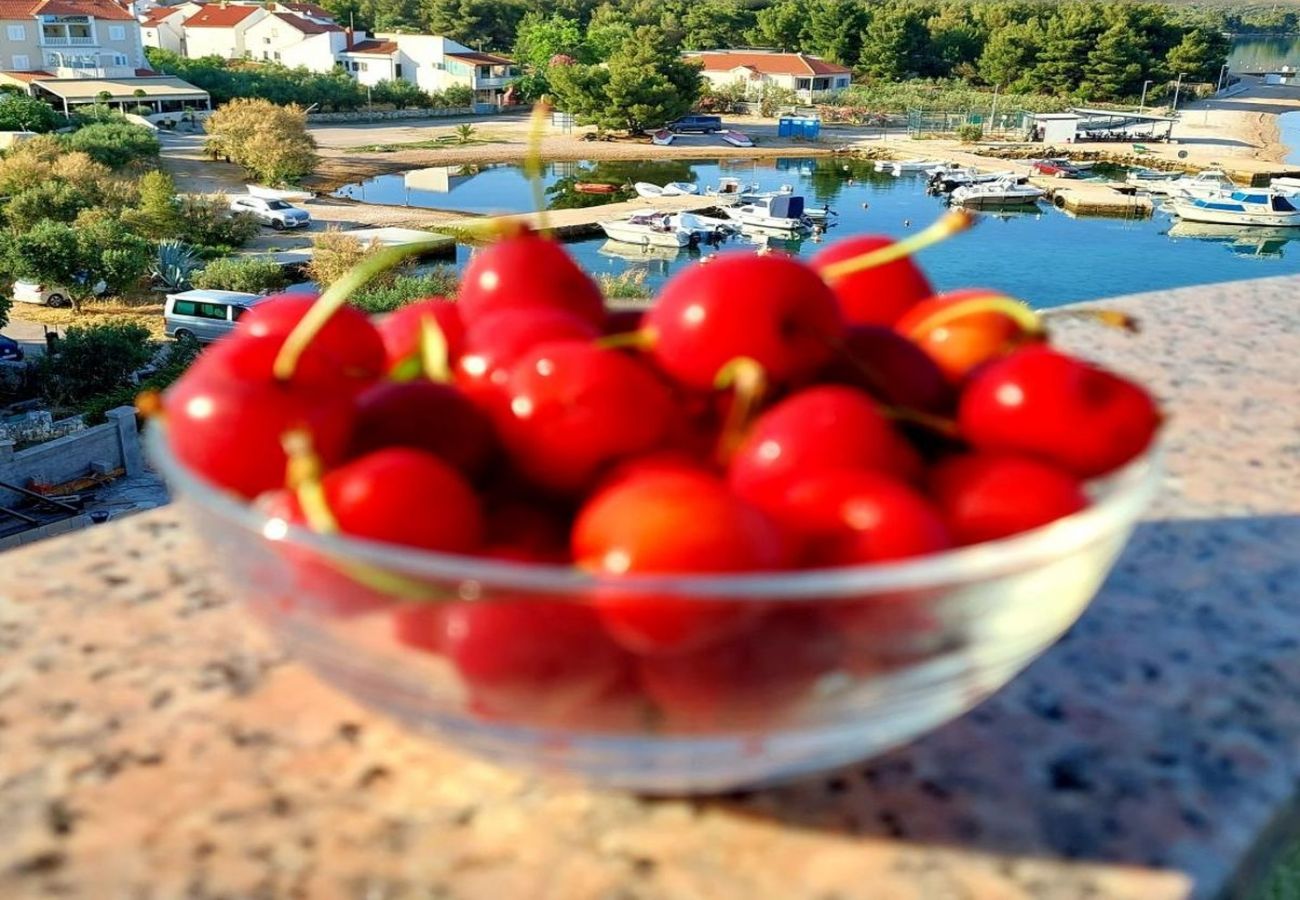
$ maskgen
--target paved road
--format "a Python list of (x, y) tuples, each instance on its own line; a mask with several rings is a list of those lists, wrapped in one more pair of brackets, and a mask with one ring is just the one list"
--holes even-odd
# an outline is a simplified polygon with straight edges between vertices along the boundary
[(41, 323), (28, 320), (21, 318), (21, 309), (19, 304), (10, 309), (9, 324), (2, 329), (2, 334), (19, 342), (23, 347), (26, 354), (29, 358), (35, 355), (43, 354), (46, 346), (45, 335), (46, 326)]

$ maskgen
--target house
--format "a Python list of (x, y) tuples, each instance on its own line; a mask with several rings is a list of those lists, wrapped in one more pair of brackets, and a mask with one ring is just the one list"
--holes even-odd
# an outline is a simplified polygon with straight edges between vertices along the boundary
[(702, 77), (713, 87), (721, 87), (736, 83), (743, 83), (753, 88), (755, 94), (766, 84), (795, 91), (804, 100), (811, 101), (815, 94), (847, 88), (851, 84), (852, 72), (850, 68), (808, 54), (757, 50), (709, 50), (683, 53), (684, 58), (702, 64)]
[(230, 4), (224, 2), (203, 5), (195, 14), (184, 20), (183, 24), (187, 58), (197, 58), (214, 55), (227, 59), (252, 57), (252, 49), (247, 45), (246, 35), (249, 28), (271, 15), (267, 9), (259, 5)]
[(147, 47), (153, 47), (173, 52), (183, 56), (186, 54), (185, 34), (183, 24), (185, 20), (196, 13), (202, 8), (200, 4), (191, 2), (170, 6), (156, 6), (139, 16), (142, 42)]
[(136, 70), (146, 66), (139, 24), (127, 8), (111, 0), (0, 0), (0, 72), (40, 72), (50, 77), (87, 78), (133, 76)]
[(145, 116), (155, 121), (166, 118), (175, 119), (187, 111), (203, 112), (212, 109), (209, 93), (174, 76), (160, 75), (145, 68), (123, 76), (72, 78), (59, 77), (47, 72), (0, 72), (0, 86), (14, 87), (33, 97), (45, 100), (65, 114), (75, 111), (76, 107), (104, 103), (129, 112), (145, 106), (151, 111)]
[(291, 66), (304, 66), (315, 71), (328, 72), (335, 67), (335, 54), (344, 49), (346, 41), (343, 28), (332, 22), (323, 22), (289, 12), (273, 11), (248, 27), (244, 34), (246, 56), (254, 60), (268, 62), (278, 62)]
[(511, 102), (511, 85), (519, 75), (512, 60), (498, 55), (478, 52), (442, 36), (389, 33), (378, 33), (367, 39), (351, 42), (338, 55), (339, 64), (363, 84), (372, 85), (384, 80), (402, 79), (430, 92), (441, 92), (454, 85), (462, 85), (474, 90), (474, 103), (502, 105)]
[(270, 9), (274, 12), (281, 12), (293, 14), (321, 24), (337, 23), (335, 16), (326, 9), (316, 4), (308, 2), (275, 2), (270, 4)]

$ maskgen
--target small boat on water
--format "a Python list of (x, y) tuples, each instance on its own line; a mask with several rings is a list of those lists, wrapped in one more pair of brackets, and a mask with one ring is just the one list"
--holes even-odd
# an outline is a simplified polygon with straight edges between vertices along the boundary
[(573, 187), (574, 192), (589, 194), (611, 194), (619, 191), (619, 185), (606, 183), (576, 182)]
[(957, 187), (952, 193), (951, 198), (954, 204), (969, 208), (1002, 207), (1034, 204), (1046, 195), (1046, 191), (1031, 185), (1018, 183), (1011, 178), (1004, 178), (999, 180)]
[(1023, 176), (1019, 176), (1011, 171), (1004, 171), (983, 173), (973, 168), (954, 168), (952, 169), (930, 170), (929, 190), (933, 193), (950, 193), (958, 187), (966, 185), (984, 183), (1007, 179), (1022, 183), (1026, 180)]
[(653, 144), (663, 146), (671, 145), (677, 136), (676, 133), (668, 129), (661, 129), (652, 133), (651, 138)]
[(1221, 169), (1209, 169), (1192, 176), (1184, 176), (1167, 183), (1167, 193), (1172, 197), (1188, 198), (1205, 197), (1236, 190), (1238, 186)]
[(812, 220), (805, 214), (804, 197), (790, 194), (778, 194), (773, 196), (757, 197), (742, 200), (739, 204), (724, 208), (723, 212), (730, 218), (744, 226), (790, 232), (806, 231), (812, 229)]
[(602, 229), (609, 238), (629, 244), (679, 248), (687, 246), (697, 239), (691, 231), (680, 227), (672, 214), (658, 211), (634, 215), (629, 218), (600, 223)]
[(1268, 188), (1246, 188), (1207, 196), (1189, 197), (1171, 197), (1166, 206), (1183, 221), (1214, 224), (1284, 227), (1300, 227), (1300, 209), (1293, 201), (1296, 197)]
[(638, 182), (633, 185), (638, 196), (649, 199), (657, 199), (662, 197), (692, 195), (699, 193), (699, 186), (693, 183), (681, 182), (670, 182), (666, 185), (660, 186), (645, 182)]
[(877, 171), (891, 173), (897, 176), (922, 173), (944, 164), (941, 160), (923, 160), (881, 160), (877, 162), (876, 167)]
[(307, 202), (313, 199), (315, 195), (309, 191), (280, 189), (271, 188), (259, 185), (250, 184), (246, 186), (249, 195), (263, 199), (274, 200), (282, 200), (288, 202)]
[(1168, 172), (1146, 168), (1136, 168), (1128, 171), (1125, 180), (1126, 184), (1145, 190), (1153, 194), (1166, 194), (1170, 184), (1183, 176), (1177, 172)]

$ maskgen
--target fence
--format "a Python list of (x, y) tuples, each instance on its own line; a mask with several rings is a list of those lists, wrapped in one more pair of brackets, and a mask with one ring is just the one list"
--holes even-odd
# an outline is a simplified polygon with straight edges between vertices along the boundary
[[(22, 487), (45, 484), (54, 485), (65, 483), (94, 472), (108, 472), (122, 470), (129, 476), (143, 470), (143, 457), (138, 437), (135, 409), (128, 406), (107, 411), (107, 424), (96, 426), (19, 451), (14, 450), (14, 442), (9, 440), (0, 441), (0, 481)], [(11, 505), (24, 499), (20, 494), (0, 488), (0, 505)]]
[(912, 138), (954, 134), (963, 126), (972, 125), (982, 127), (984, 138), (1019, 140), (1028, 132), (1024, 113), (1018, 111), (998, 114), (991, 117), (982, 111), (962, 110), (929, 110), (923, 108), (909, 110), (907, 116), (907, 131)]

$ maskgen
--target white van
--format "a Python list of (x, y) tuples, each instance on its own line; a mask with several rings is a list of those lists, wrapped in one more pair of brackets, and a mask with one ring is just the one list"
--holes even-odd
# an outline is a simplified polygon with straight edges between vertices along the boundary
[(229, 333), (243, 313), (265, 298), (261, 295), (221, 290), (192, 290), (167, 295), (164, 311), (165, 329), (167, 335), (174, 338), (193, 338), (203, 342), (213, 341)]

